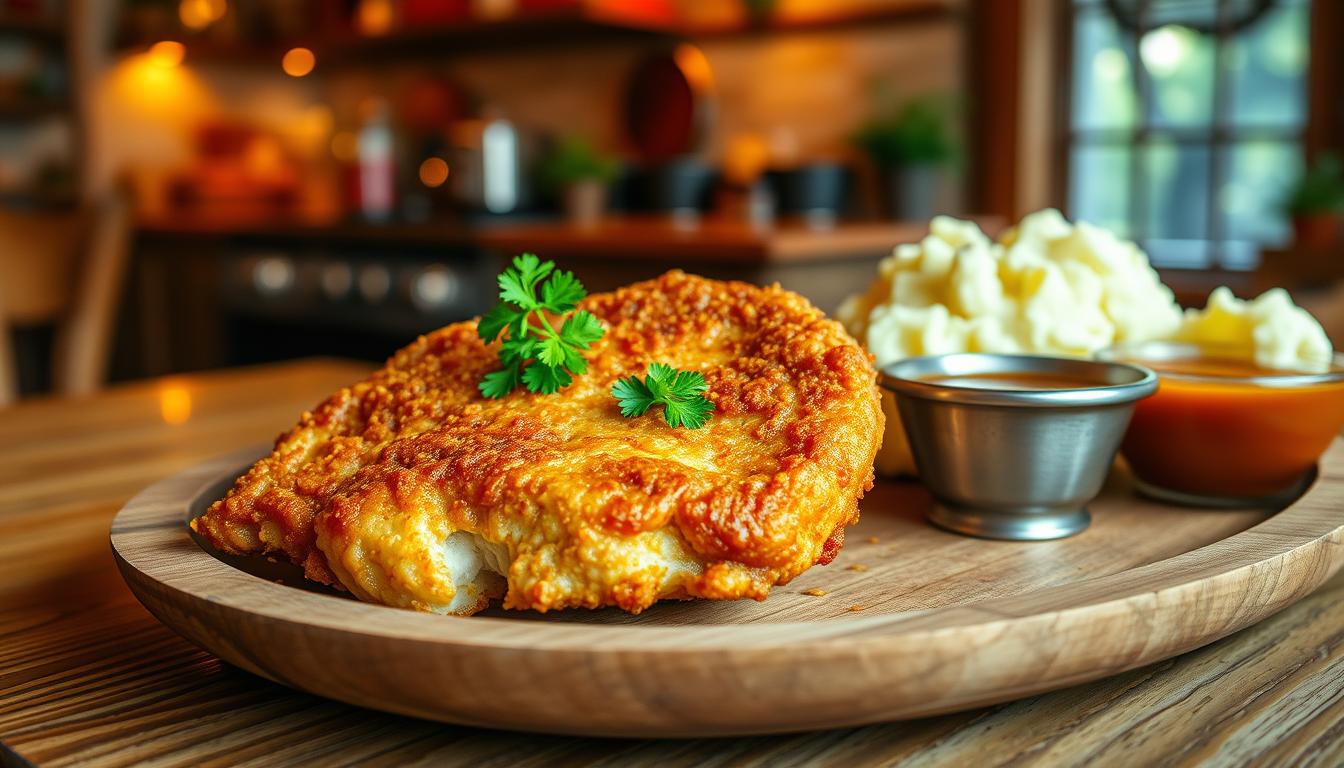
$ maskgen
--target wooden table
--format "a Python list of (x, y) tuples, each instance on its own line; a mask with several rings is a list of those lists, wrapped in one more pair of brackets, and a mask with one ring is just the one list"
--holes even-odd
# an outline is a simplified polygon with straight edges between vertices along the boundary
[(661, 742), (532, 736), (446, 726), (363, 710), (293, 691), (227, 666), (163, 628), (131, 597), (115, 570), (107, 543), (109, 519), (139, 488), (212, 456), (268, 439), (329, 391), (360, 376), (363, 367), (324, 360), (143, 383), (81, 401), (41, 401), (0, 412), (0, 738), (0, 765), (29, 761), (41, 765), (383, 764), (488, 765), (772, 764), (811, 762), (859, 766), (895, 763), (995, 765), (1015, 761), (1049, 764), (1340, 764), (1344, 759), (1344, 575), (1277, 616), (1196, 652), (1107, 680), (996, 707), (917, 721), (839, 731), (759, 738)]

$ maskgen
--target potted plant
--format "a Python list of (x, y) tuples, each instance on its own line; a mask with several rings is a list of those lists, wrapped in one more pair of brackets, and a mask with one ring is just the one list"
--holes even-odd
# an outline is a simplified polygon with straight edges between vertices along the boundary
[(1316, 249), (1331, 247), (1338, 242), (1341, 230), (1341, 216), (1344, 212), (1344, 165), (1338, 155), (1332, 153), (1322, 155), (1305, 171), (1290, 190), (1285, 200), (1284, 207), (1292, 222), (1296, 244), (1300, 247)]
[(900, 220), (925, 220), (935, 214), (944, 195), (945, 171), (959, 160), (959, 148), (955, 134), (953, 110), (946, 99), (933, 96), (925, 96), (907, 102), (897, 110), (877, 116), (860, 128), (853, 138), (855, 145), (867, 154), (880, 173), (885, 188), (886, 208), (891, 217)]
[(562, 207), (570, 221), (581, 226), (591, 226), (600, 218), (605, 207), (608, 187), (618, 171), (618, 162), (613, 158), (601, 154), (584, 139), (570, 136), (563, 139), (553, 147), (543, 160), (541, 171), (543, 182), (560, 197)]

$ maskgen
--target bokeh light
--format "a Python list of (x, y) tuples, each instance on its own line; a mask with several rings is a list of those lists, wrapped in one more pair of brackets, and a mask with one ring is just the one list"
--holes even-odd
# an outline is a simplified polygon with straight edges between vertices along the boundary
[(358, 30), (363, 34), (373, 36), (386, 34), (392, 30), (395, 18), (395, 11), (392, 0), (361, 0), (358, 6), (355, 19)]
[(313, 71), (316, 61), (314, 53), (309, 49), (302, 47), (295, 47), (284, 54), (282, 61), (282, 68), (285, 73), (293, 77), (304, 77)]
[(714, 81), (712, 67), (704, 52), (699, 48), (689, 43), (683, 43), (675, 47), (673, 54), (675, 62), (689, 82), (698, 89), (707, 90), (712, 89)]
[(1188, 29), (1174, 25), (1167, 25), (1153, 30), (1144, 35), (1140, 43), (1140, 55), (1145, 66), (1154, 76), (1165, 77), (1175, 73), (1181, 66), (1190, 52), (1191, 42), (1189, 38), (1193, 33)]
[(167, 69), (175, 67), (181, 64), (185, 56), (185, 48), (181, 43), (174, 41), (162, 41), (152, 45), (148, 52), (149, 61), (156, 66)]
[(191, 418), (193, 406), (191, 391), (183, 384), (171, 382), (166, 382), (159, 388), (158, 395), (160, 413), (162, 421), (170, 425), (180, 425), (186, 423)]
[(438, 157), (431, 157), (424, 160), (419, 167), (419, 179), (426, 187), (437, 188), (443, 185), (449, 177), (449, 167), (443, 159)]
[(223, 17), (227, 11), (227, 0), (181, 0), (178, 7), (179, 20), (186, 28), (197, 31), (202, 30)]

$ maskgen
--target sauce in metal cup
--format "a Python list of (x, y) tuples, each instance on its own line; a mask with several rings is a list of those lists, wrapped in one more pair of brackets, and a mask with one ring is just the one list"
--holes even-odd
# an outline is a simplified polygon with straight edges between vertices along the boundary
[(907, 359), (882, 367), (881, 385), (894, 393), (920, 477), (933, 493), (937, 502), (930, 514), (931, 522), (953, 531), (988, 538), (1019, 540), (1056, 539), (1083, 531), (1091, 520), (1085, 505), (1097, 495), (1110, 468), (1136, 400), (1154, 392), (1157, 377), (1142, 367), (1077, 359), (995, 354), (953, 354)]

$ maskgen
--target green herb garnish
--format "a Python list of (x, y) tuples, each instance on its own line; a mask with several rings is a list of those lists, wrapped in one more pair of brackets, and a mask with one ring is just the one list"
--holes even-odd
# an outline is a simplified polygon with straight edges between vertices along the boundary
[(703, 396), (708, 384), (700, 372), (681, 371), (661, 363), (654, 363), (649, 366), (644, 381), (635, 375), (618, 381), (611, 392), (619, 402), (622, 415), (626, 417), (643, 416), (653, 405), (662, 404), (665, 421), (673, 427), (684, 426), (690, 429), (699, 429), (710, 419), (714, 404)]
[(559, 316), (572, 312), (587, 292), (571, 272), (555, 271), (554, 261), (541, 262), (535, 254), (525, 253), (514, 258), (511, 266), (498, 276), (500, 302), (478, 321), (478, 336), (488, 344), (503, 334), (499, 357), (504, 367), (486, 375), (477, 387), (485, 397), (500, 398), (512, 391), (521, 383), (531, 392), (551, 394), (570, 384), (573, 376), (585, 373), (588, 365), (580, 353), (603, 336), (604, 330), (597, 318), (587, 311), (577, 311), (565, 318), (557, 332), (545, 314)]

